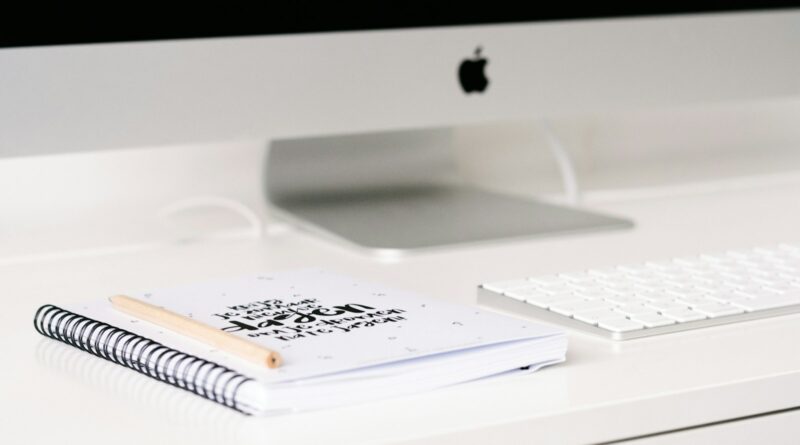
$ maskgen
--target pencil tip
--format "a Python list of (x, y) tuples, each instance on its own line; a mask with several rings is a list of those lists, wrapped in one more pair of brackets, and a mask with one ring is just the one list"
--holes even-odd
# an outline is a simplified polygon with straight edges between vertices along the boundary
[(267, 362), (268, 367), (273, 369), (279, 367), (281, 363), (281, 359), (279, 355), (277, 353), (273, 353), (269, 355), (268, 360), (268, 364)]

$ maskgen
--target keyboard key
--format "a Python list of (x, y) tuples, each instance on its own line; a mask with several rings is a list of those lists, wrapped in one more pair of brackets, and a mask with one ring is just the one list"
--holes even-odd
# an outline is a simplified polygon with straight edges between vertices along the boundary
[(739, 285), (734, 285), (736, 291), (741, 293), (748, 294), (752, 297), (757, 297), (765, 291), (762, 285), (753, 283), (754, 282), (750, 281), (745, 284)]
[(645, 292), (637, 293), (636, 297), (647, 302), (654, 302), (673, 301), (675, 297), (665, 292), (651, 291), (649, 292)]
[(640, 323), (632, 321), (628, 319), (608, 319), (599, 321), (598, 326), (601, 328), (614, 332), (626, 332), (638, 330), (643, 329), (644, 325)]
[(563, 303), (572, 301), (583, 300), (574, 294), (555, 294), (557, 295), (538, 293), (540, 294), (531, 295), (525, 298), (525, 302), (541, 308), (548, 308), (554, 304), (559, 303)]
[(747, 298), (754, 299), (765, 297), (773, 297), (778, 295), (781, 293), (762, 288), (749, 288), (745, 289), (737, 290), (736, 294)]
[(539, 291), (551, 294), (560, 294), (571, 293), (572, 290), (565, 284), (552, 284), (554, 285), (545, 286), (541, 285), (537, 285), (536, 289), (540, 290)]
[(682, 296), (675, 299), (676, 302), (694, 308), (699, 306), (703, 306), (715, 303), (704, 296)]
[(667, 311), (688, 309), (690, 308), (686, 305), (672, 300), (665, 300), (661, 301), (654, 301), (645, 304), (659, 311)]
[(717, 293), (724, 292), (731, 293), (736, 291), (737, 289), (735, 286), (729, 285), (727, 281), (720, 280), (696, 286), (697, 290), (706, 292), (711, 293)]
[(800, 298), (798, 298), (797, 294), (788, 294), (786, 295), (778, 295), (745, 300), (730, 303), (731, 304), (748, 312), (770, 309), (800, 304)]
[(544, 293), (535, 288), (519, 288), (504, 292), (504, 294), (514, 299), (521, 301), (526, 301), (527, 299), (531, 299), (552, 298), (551, 294)]
[(639, 281), (635, 283), (635, 288), (639, 289), (651, 291), (658, 291), (664, 287), (664, 282), (663, 278), (660, 278), (647, 281)]
[(699, 289), (685, 288), (680, 289), (674, 289), (666, 292), (671, 295), (677, 299), (681, 298), (698, 299), (706, 299), (707, 292)]
[(774, 275), (770, 274), (771, 275), (763, 274), (758, 274), (757, 276), (753, 276), (752, 279), (753, 282), (766, 287), (777, 285), (782, 281)]
[(797, 290), (792, 284), (783, 282), (770, 285), (766, 286), (765, 289), (770, 292), (774, 292), (779, 294), (783, 294)]
[(640, 303), (640, 300), (632, 296), (624, 295), (612, 294), (603, 297), (604, 300), (619, 305), (632, 304), (636, 303)]
[(706, 315), (710, 318), (715, 318), (723, 316), (739, 314), (744, 312), (744, 309), (736, 306), (722, 304), (720, 303), (712, 303), (712, 304), (691, 308), (697, 312)]
[(720, 292), (714, 292), (708, 294), (708, 299), (720, 303), (730, 303), (736, 301), (740, 301), (749, 299), (751, 297), (735, 292), (726, 293)]
[(675, 320), (656, 313), (649, 313), (645, 314), (632, 315), (630, 318), (632, 321), (643, 324), (645, 327), (650, 328), (669, 325), (676, 323)]
[(577, 291), (587, 294), (596, 294), (605, 293), (604, 288), (599, 284), (593, 281), (588, 282), (578, 283), (571, 283), (569, 287)]
[(618, 319), (625, 319), (625, 316), (617, 312), (610, 309), (595, 309), (584, 312), (576, 312), (573, 316), (574, 319), (595, 325), (603, 320)]
[(669, 318), (681, 323), (705, 319), (707, 316), (703, 314), (687, 309), (676, 309), (666, 310), (661, 312), (662, 315)]
[(570, 316), (577, 312), (583, 312), (596, 309), (609, 309), (614, 306), (602, 300), (581, 300), (579, 301), (557, 302), (551, 304), (549, 308), (552, 311), (566, 316)]
[(616, 307), (614, 310), (618, 312), (627, 316), (639, 315), (640, 314), (657, 314), (657, 310), (653, 309), (653, 308), (640, 303), (635, 303)]
[(586, 292), (582, 291), (575, 291), (574, 293), (583, 299), (588, 300), (604, 300), (605, 294), (601, 295), (599, 295), (595, 293)]

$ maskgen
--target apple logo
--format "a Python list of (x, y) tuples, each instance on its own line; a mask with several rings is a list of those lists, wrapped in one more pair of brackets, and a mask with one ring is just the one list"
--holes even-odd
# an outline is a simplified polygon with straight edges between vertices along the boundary
[(480, 56), (482, 49), (479, 45), (475, 50), (473, 59), (467, 59), (463, 60), (459, 67), (458, 74), (461, 86), (465, 93), (469, 94), (475, 92), (481, 93), (488, 87), (489, 81), (484, 72), (485, 67), (489, 60)]

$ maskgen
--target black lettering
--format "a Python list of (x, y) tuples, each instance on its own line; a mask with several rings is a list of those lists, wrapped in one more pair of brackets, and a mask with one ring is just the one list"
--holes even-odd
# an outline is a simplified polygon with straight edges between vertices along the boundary
[[(375, 308), (364, 305), (358, 304), (348, 304), (341, 306), (334, 306), (335, 309), (339, 309), (344, 311), (358, 313), (362, 313), (366, 310), (372, 310)], [(356, 308), (358, 307), (363, 309)]]
[(237, 332), (243, 330), (257, 330), (258, 328), (254, 326), (235, 320), (229, 322), (234, 326), (227, 326), (222, 328), (223, 331), (230, 332)]
[(342, 310), (333, 310), (329, 308), (320, 308), (312, 311), (312, 314), (319, 316), (335, 316), (343, 314), (346, 311)]

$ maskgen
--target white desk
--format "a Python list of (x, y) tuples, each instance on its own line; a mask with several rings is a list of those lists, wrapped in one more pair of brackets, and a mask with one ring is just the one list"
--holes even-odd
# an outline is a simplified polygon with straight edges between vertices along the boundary
[(318, 266), (451, 300), (474, 304), (478, 282), (611, 265), (765, 243), (800, 239), (800, 174), (797, 179), (750, 188), (638, 200), (597, 203), (593, 207), (634, 218), (637, 229), (458, 249), (416, 256), (396, 263), (380, 263), (292, 230), (257, 241), (244, 240), (177, 246), (133, 253), (0, 266), (0, 298), (2, 302), (0, 347), (4, 354), (0, 384), (0, 441), (7, 443), (209, 443), (329, 443), (557, 443), (610, 441), (800, 406), (800, 316), (793, 315), (617, 344), (572, 332), (567, 362), (527, 376), (493, 379), (412, 396), (343, 408), (270, 418), (249, 418), (45, 338), (36, 333), (30, 323), (36, 308), (43, 303), (63, 304), (127, 289), (162, 286), (266, 270)]

